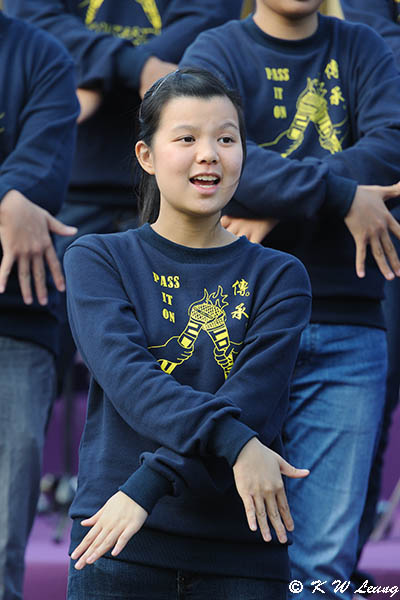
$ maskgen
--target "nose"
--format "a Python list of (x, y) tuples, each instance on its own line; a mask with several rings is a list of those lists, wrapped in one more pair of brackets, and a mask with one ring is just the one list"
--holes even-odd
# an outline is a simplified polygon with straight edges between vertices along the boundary
[(199, 144), (197, 154), (197, 163), (206, 163), (210, 164), (217, 163), (219, 159), (218, 153), (214, 143), (210, 141), (204, 141)]

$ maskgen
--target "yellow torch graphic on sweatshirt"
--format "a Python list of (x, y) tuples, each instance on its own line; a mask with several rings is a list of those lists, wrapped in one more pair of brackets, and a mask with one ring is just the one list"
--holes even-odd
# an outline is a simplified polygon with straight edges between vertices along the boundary
[(241, 345), (231, 341), (226, 323), (226, 313), (224, 309), (228, 304), (222, 286), (218, 286), (217, 292), (209, 293), (205, 288), (203, 297), (190, 305), (188, 311), (188, 320), (186, 326), (179, 336), (173, 336), (164, 344), (160, 346), (153, 346), (149, 348), (155, 355), (162, 369), (169, 374), (179, 365), (192, 356), (196, 342), (201, 332), (206, 332), (213, 344), (213, 355), (216, 362), (222, 369), (226, 379), (233, 365), (235, 356), (238, 352)]

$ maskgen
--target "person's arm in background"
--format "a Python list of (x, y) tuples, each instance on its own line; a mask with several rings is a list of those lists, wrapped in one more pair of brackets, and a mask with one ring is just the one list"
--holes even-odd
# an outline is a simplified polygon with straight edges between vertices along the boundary
[(24, 55), (21, 75), (26, 83), (24, 106), (19, 107), (18, 124), (14, 146), (0, 166), (0, 236), (3, 254), (0, 269), (0, 293), (5, 291), (9, 274), (14, 264), (17, 263), (21, 292), (25, 303), (30, 304), (32, 300), (31, 277), (34, 281), (36, 294), (41, 304), (47, 304), (47, 292), (45, 280), (45, 265), (49, 267), (56, 286), (60, 290), (64, 290), (64, 280), (51, 238), (51, 233), (62, 235), (72, 235), (76, 230), (66, 226), (52, 216), (59, 210), (66, 192), (74, 148), (75, 134), (75, 123), (79, 108), (76, 96), (73, 65), (65, 50), (54, 40), (42, 31), (14, 26), (8, 32), (17, 35), (19, 39), (15, 54)]
[(6, 13), (29, 21), (47, 30), (63, 42), (75, 60), (78, 74), (78, 87), (91, 90), (92, 94), (80, 94), (81, 103), (87, 103), (95, 110), (101, 101), (101, 93), (111, 90), (116, 82), (135, 90), (143, 96), (145, 91), (155, 80), (173, 70), (185, 49), (196, 37), (203, 30), (217, 25), (240, 14), (241, 0), (233, 0), (227, 3), (222, 0), (217, 2), (210, 0), (189, 3), (184, 0), (176, 0), (171, 2), (160, 24), (161, 33), (140, 46), (134, 46), (127, 40), (108, 34), (91, 31), (78, 16), (70, 13), (62, 0), (4, 0)]
[(119, 57), (127, 48), (132, 56), (130, 81), (134, 83), (134, 87), (138, 90), (141, 71), (145, 62), (150, 55), (143, 46), (134, 47), (130, 42), (107, 33), (101, 33), (90, 30), (78, 15), (70, 13), (64, 0), (4, 0), (4, 11), (7, 15), (25, 20), (45, 30), (53, 35), (67, 48), (75, 63), (77, 75), (77, 86), (106, 92), (112, 89), (118, 77)]
[(396, 3), (392, 0), (341, 0), (341, 4), (342, 10), (346, 19), (351, 21), (364, 23), (370, 26), (382, 36), (393, 52), (398, 66), (400, 68), (400, 28), (399, 17), (400, 11), (396, 9)]
[[(352, 108), (358, 140), (352, 147), (323, 159), (307, 157), (302, 160), (284, 158), (279, 153), (263, 148), (248, 139), (248, 154), (240, 183), (236, 192), (230, 216), (263, 218), (269, 221), (268, 226), (286, 218), (310, 218), (322, 211), (330, 213), (344, 220), (356, 243), (356, 269), (359, 276), (364, 276), (364, 260), (367, 244), (371, 244), (376, 262), (386, 278), (393, 278), (393, 273), (387, 264), (387, 260), (396, 274), (400, 275), (400, 264), (393, 246), (389, 241), (389, 231), (400, 237), (400, 227), (384, 204), (384, 192), (375, 185), (367, 190), (361, 184), (380, 182), (390, 184), (397, 183), (400, 158), (400, 81), (392, 56), (380, 38), (372, 32), (370, 42), (363, 51), (362, 36), (358, 30), (358, 47), (361, 55), (352, 74), (358, 86), (353, 93), (358, 98), (348, 100), (359, 103)], [(181, 63), (188, 66), (199, 66), (210, 70), (221, 77), (232, 87), (240, 90), (240, 83), (236, 80), (230, 53), (238, 51), (235, 46), (227, 47), (225, 38), (216, 31), (202, 33), (185, 53)], [(364, 209), (363, 202), (368, 202), (368, 213)], [(388, 106), (393, 108), (393, 114), (388, 111)], [(246, 233), (236, 229), (235, 234)], [(382, 260), (381, 248), (386, 259)]]

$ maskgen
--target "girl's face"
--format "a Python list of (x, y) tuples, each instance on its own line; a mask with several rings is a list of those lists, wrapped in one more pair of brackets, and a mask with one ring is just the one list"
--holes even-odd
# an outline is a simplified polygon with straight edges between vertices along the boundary
[(184, 215), (197, 218), (217, 215), (230, 200), (238, 184), (242, 166), (243, 154), (236, 108), (227, 97), (217, 96), (206, 99), (185, 96), (171, 99), (163, 108), (158, 128), (153, 137), (151, 148), (141, 141), (136, 145), (136, 153), (141, 166), (149, 173), (155, 175), (160, 192), (160, 215), (175, 218)]

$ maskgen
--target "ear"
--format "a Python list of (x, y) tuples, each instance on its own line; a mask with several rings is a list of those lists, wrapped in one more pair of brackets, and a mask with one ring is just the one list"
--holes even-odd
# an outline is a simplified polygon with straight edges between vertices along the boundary
[(138, 161), (140, 165), (148, 174), (153, 175), (155, 174), (153, 163), (152, 153), (150, 148), (143, 140), (139, 140), (135, 146), (135, 153)]

